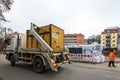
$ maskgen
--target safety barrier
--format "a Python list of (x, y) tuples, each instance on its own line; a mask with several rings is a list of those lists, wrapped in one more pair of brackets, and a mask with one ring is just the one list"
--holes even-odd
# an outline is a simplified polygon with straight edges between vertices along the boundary
[(70, 56), (72, 61), (76, 61), (85, 62), (92, 62), (92, 59), (93, 55), (91, 54), (75, 54), (71, 53)]

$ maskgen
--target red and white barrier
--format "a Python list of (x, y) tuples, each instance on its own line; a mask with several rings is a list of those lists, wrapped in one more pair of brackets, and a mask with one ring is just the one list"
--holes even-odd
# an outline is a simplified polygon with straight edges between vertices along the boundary
[(92, 55), (90, 54), (72, 54), (74, 53), (70, 54), (71, 60), (74, 61), (87, 62), (92, 62)]
[(83, 54), (83, 60), (81, 61), (86, 62), (91, 62), (92, 60), (92, 55), (90, 54)]

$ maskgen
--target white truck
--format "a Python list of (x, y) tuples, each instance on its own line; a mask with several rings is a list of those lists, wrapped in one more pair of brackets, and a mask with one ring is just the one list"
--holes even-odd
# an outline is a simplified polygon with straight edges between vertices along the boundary
[[(11, 34), (8, 36), (6, 36), (6, 41), (5, 39), (6, 47), (6, 59), (10, 61), (11, 65), (11, 66), (15, 66), (18, 61), (29, 63), (31, 63), (33, 67), (33, 70), (38, 73), (44, 73), (47, 68), (51, 68), (52, 71), (57, 71), (58, 67), (62, 64), (66, 62), (70, 63), (69, 51), (64, 45), (64, 31), (63, 29), (60, 33), (61, 29), (52, 24), (46, 26), (40, 27), (36, 26), (35, 24), (31, 23), (31, 29), (27, 31), (27, 38), (26, 35), (15, 33), (17, 34)], [(48, 33), (49, 31), (51, 33)], [(26, 46), (27, 43), (27, 48)], [(47, 31), (48, 29), (48, 32)]]

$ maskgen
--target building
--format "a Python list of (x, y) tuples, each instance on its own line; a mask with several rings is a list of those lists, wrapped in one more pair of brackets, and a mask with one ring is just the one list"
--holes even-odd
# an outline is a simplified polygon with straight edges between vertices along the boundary
[(65, 34), (65, 44), (66, 46), (71, 45), (83, 45), (84, 43), (84, 35), (80, 33), (81, 34)]
[(120, 28), (118, 27), (109, 27), (111, 28), (104, 29), (103, 33), (102, 31), (100, 38), (101, 36), (101, 44), (103, 45), (104, 49), (114, 49), (112, 48), (120, 49), (119, 47), (120, 45)]
[(87, 40), (87, 44), (90, 44), (95, 42), (100, 43), (100, 35), (91, 35), (93, 36), (89, 36)]

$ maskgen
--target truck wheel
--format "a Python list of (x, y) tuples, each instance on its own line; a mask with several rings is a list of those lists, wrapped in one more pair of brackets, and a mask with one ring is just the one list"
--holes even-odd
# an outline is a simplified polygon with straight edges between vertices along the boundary
[(40, 73), (44, 73), (45, 71), (45, 65), (44, 67), (42, 59), (38, 58), (36, 58), (33, 63), (33, 68), (35, 72)]
[(14, 55), (12, 55), (10, 59), (11, 66), (15, 66), (15, 62), (16, 64), (15, 60)]

